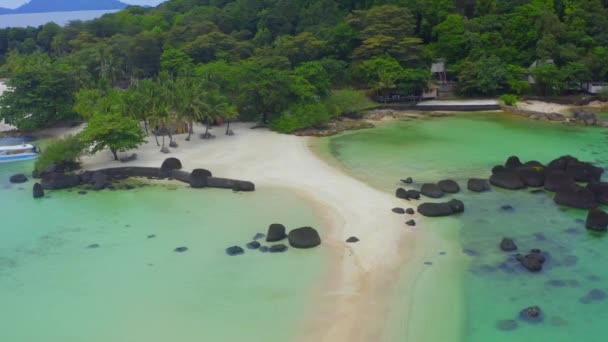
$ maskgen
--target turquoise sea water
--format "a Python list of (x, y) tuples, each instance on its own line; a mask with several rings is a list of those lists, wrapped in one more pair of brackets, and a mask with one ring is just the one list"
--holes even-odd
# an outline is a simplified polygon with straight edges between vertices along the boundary
[[(22, 185), (10, 185), (7, 179), (12, 173), (31, 171), (32, 163), (0, 164), (0, 206), (3, 218), (0, 227), (0, 316), (2, 341), (94, 342), (121, 341), (285, 341), (298, 334), (311, 299), (325, 273), (326, 257), (323, 247), (310, 250), (290, 250), (283, 254), (270, 254), (247, 250), (243, 256), (228, 257), (223, 249), (236, 244), (243, 246), (258, 232), (265, 232), (269, 223), (280, 222), (291, 228), (307, 225), (317, 227), (323, 236), (323, 228), (312, 206), (301, 198), (280, 189), (262, 189), (248, 194), (219, 190), (193, 190), (179, 184), (149, 186), (127, 191), (90, 192), (85, 196), (66, 191), (47, 192), (50, 198), (32, 199), (32, 181)], [(184, 253), (173, 252), (180, 245), (190, 248)], [(97, 243), (100, 248), (86, 248)]]
[[(443, 245), (430, 248), (428, 270), (416, 276), (423, 280), (431, 271), (439, 280), (421, 288), (407, 288), (412, 282), (402, 282), (403, 291), (415, 291), (416, 300), (413, 307), (396, 310), (393, 326), (389, 329), (387, 341), (403, 341), (414, 334), (416, 342), (460, 341), (475, 342), (532, 340), (557, 341), (605, 341), (604, 323), (608, 318), (608, 299), (586, 303), (580, 301), (591, 289), (598, 289), (608, 292), (608, 237), (588, 234), (580, 222), (586, 215), (586, 211), (562, 208), (554, 204), (550, 194), (533, 194), (528, 191), (515, 192), (496, 189), (489, 193), (477, 194), (466, 191), (466, 179), (473, 177), (489, 177), (492, 166), (503, 163), (509, 155), (518, 155), (523, 161), (535, 159), (545, 163), (564, 154), (570, 154), (608, 168), (608, 130), (537, 122), (500, 113), (473, 113), (441, 118), (407, 120), (384, 124), (374, 129), (353, 132), (326, 139), (321, 145), (321, 152), (355, 176), (392, 194), (401, 179), (410, 176), (415, 180), (414, 188), (425, 182), (435, 182), (449, 177), (458, 181), (465, 191), (453, 196), (465, 202), (466, 212), (457, 218), (429, 219), (426, 229), (444, 239), (452, 239), (460, 247), (441, 256)], [(502, 237), (513, 237), (522, 252), (538, 247), (551, 256), (540, 274), (528, 273), (511, 260), (512, 254), (500, 251), (498, 246)], [(519, 310), (532, 305), (540, 305), (544, 312), (544, 323), (532, 324), (517, 320)], [(500, 330), (497, 325), (500, 320), (515, 320), (518, 326), (512, 331)], [(441, 333), (442, 327), (455, 324), (461, 325), (461, 333), (449, 335)], [(406, 310), (415, 322), (414, 326), (398, 319)], [(514, 212), (501, 211), (502, 205), (513, 205)], [(393, 304), (400, 305), (399, 294)]]

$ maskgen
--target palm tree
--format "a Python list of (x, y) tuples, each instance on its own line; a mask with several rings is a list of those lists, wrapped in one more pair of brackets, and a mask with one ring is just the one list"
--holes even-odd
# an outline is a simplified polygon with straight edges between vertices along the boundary
[[(227, 97), (223, 95), (217, 90), (212, 90), (214, 91), (207, 92), (205, 97), (205, 101), (208, 107), (207, 124), (206, 131), (202, 138), (209, 138), (213, 137), (209, 132), (209, 127), (211, 120), (228, 119), (236, 117), (236, 109), (234, 105), (230, 104)], [(229, 131), (229, 126), (226, 133), (227, 135)]]
[(193, 130), (193, 122), (196, 121), (203, 120), (208, 111), (208, 107), (204, 100), (204, 94), (202, 82), (192, 78), (181, 78), (176, 81), (175, 93), (176, 103), (176, 111), (179, 117), (188, 121), (188, 135), (185, 141), (190, 141)]

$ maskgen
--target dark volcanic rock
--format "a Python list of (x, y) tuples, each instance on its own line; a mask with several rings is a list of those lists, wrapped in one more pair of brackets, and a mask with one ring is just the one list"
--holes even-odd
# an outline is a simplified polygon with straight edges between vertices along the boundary
[(268, 250), (271, 253), (279, 253), (287, 251), (288, 247), (286, 245), (282, 244), (278, 244), (270, 247)]
[(505, 164), (505, 168), (510, 169), (514, 169), (519, 167), (523, 165), (520, 160), (517, 156), (512, 156), (508, 158)]
[(16, 175), (12, 175), (9, 180), (12, 183), (24, 183), (28, 181), (28, 179), (26, 175), (22, 174), (14, 174)]
[(418, 206), (417, 211), (424, 216), (431, 217), (435, 217), (448, 216), (454, 214), (452, 207), (447, 203), (424, 203)]
[(522, 266), (532, 272), (538, 272), (542, 270), (543, 264), (546, 259), (542, 252), (540, 250), (534, 249), (529, 254), (525, 255), (518, 254), (515, 259), (520, 262)]
[(459, 185), (455, 181), (448, 179), (447, 180), (443, 180), (438, 182), (438, 185), (441, 191), (445, 193), (457, 193), (461, 190), (460, 189)]
[(230, 256), (235, 256), (244, 254), (245, 251), (239, 246), (234, 246), (226, 248), (225, 252)]
[(161, 166), (161, 170), (165, 171), (168, 170), (178, 170), (182, 169), (182, 165), (180, 160), (176, 158), (172, 157), (165, 159)]
[(262, 233), (256, 233), (253, 238), (253, 240), (258, 240), (264, 238), (265, 238), (266, 235)]
[(538, 306), (531, 306), (520, 311), (520, 315), (519, 316), (522, 320), (534, 323), (541, 322), (543, 319), (542, 311), (540, 307)]
[(432, 198), (440, 198), (444, 196), (444, 193), (437, 184), (428, 183), (424, 183), (426, 184), (423, 184), (420, 191), (422, 195)]
[(517, 247), (513, 239), (507, 238), (503, 238), (500, 244), (500, 248), (501, 250), (509, 252), (517, 250)]
[(416, 226), (416, 222), (414, 220), (410, 220), (406, 222), (406, 225), (411, 226)]
[(275, 242), (280, 241), (287, 237), (286, 230), (284, 225), (275, 223), (270, 225), (266, 236), (266, 241), (269, 242)]
[(447, 203), (451, 208), (454, 213), (460, 213), (464, 212), (464, 204), (462, 201), (455, 199), (448, 201)]
[(580, 302), (584, 304), (588, 304), (595, 301), (601, 301), (607, 298), (607, 296), (606, 292), (600, 289), (592, 289), (583, 297), (579, 299)]
[(397, 198), (404, 199), (409, 199), (407, 194), (407, 190), (403, 188), (398, 188), (395, 194)]
[(562, 188), (558, 190), (554, 198), (555, 203), (566, 206), (581, 209), (591, 209), (599, 206), (595, 199), (595, 195), (589, 189), (576, 185), (568, 188)]
[(191, 172), (189, 179), (192, 188), (202, 188), (207, 187), (208, 183), (207, 181), (209, 177), (213, 177), (210, 171), (203, 169), (196, 169)]
[(522, 189), (526, 187), (524, 183), (520, 178), (518, 173), (514, 170), (504, 170), (506, 171), (501, 171), (493, 174), (490, 178), (490, 184), (506, 189), (513, 190)]
[(393, 208), (392, 211), (393, 213), (400, 214), (405, 214), (405, 209), (401, 208)]
[(419, 200), (420, 198), (421, 193), (419, 191), (415, 190), (408, 190), (406, 196), (407, 194), (407, 199)]
[(587, 186), (588, 189), (593, 192), (598, 202), (605, 205), (608, 205), (608, 183), (604, 182), (590, 182)]
[(524, 183), (526, 185), (532, 187), (543, 187), (545, 180), (545, 174), (542, 169), (539, 169), (535, 167), (522, 167), (517, 169), (517, 172), (520, 178)]
[(355, 243), (360, 241), (357, 237), (353, 236), (351, 237), (350, 237), (345, 241), (348, 243)]
[(490, 185), (488, 181), (484, 179), (479, 179), (473, 178), (468, 180), (467, 186), (468, 190), (475, 192), (482, 192), (489, 191), (490, 189)]
[(608, 228), (608, 213), (600, 209), (593, 209), (589, 211), (585, 224), (587, 229), (594, 231), (606, 232)]
[(413, 179), (411, 177), (407, 177), (407, 178), (400, 180), (404, 183), (407, 184), (411, 184), (413, 183)]
[(563, 156), (550, 162), (547, 167), (551, 170), (560, 170), (565, 172), (571, 176), (577, 181), (582, 182), (599, 181), (602, 173), (603, 173), (603, 169), (595, 166), (591, 163), (579, 161), (579, 160), (571, 156)]
[(33, 187), (33, 197), (36, 198), (40, 198), (44, 197), (44, 190), (41, 184), (39, 183), (35, 183)]
[(413, 208), (407, 208), (405, 211), (405, 213), (411, 215), (415, 214), (415, 212)]
[(417, 200), (420, 198), (420, 192), (419, 192), (415, 190), (406, 190), (402, 188), (400, 188), (396, 190), (396, 197), (399, 198), (408, 200), (412, 199)]
[(248, 243), (247, 243), (246, 247), (249, 249), (257, 249), (262, 245), (257, 241), (253, 241)]
[(310, 227), (304, 227), (291, 230), (288, 235), (288, 240), (290, 245), (295, 248), (310, 248), (315, 247), (321, 244), (321, 239), (318, 233), (314, 228)]
[(175, 252), (182, 253), (187, 251), (188, 249), (187, 247), (181, 246), (183, 247), (178, 247), (174, 249)]
[(263, 253), (267, 253), (269, 251), (269, 247), (265, 246), (261, 246), (258, 250)]
[(44, 189), (53, 189), (51, 190), (60, 189), (65, 189), (75, 187), (80, 185), (80, 176), (72, 174), (54, 173), (50, 173), (43, 176), (41, 183)]
[(508, 205), (504, 205), (499, 208), (503, 211), (508, 212), (512, 212), (516, 210), (512, 207), (514, 206)]
[(567, 189), (576, 186), (576, 184), (573, 177), (561, 170), (553, 170), (548, 173), (545, 179), (544, 188), (545, 190), (555, 192), (561, 189)]

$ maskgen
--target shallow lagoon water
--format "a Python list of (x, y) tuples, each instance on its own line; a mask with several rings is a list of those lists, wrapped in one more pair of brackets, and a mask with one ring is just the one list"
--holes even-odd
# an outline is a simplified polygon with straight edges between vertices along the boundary
[[(457, 180), (465, 191), (452, 197), (465, 201), (466, 212), (456, 218), (429, 219), (426, 229), (444, 239), (451, 239), (460, 246), (457, 250), (440, 257), (442, 246), (430, 246), (428, 253), (432, 265), (418, 275), (422, 280), (432, 271), (435, 277), (431, 287), (416, 288), (414, 306), (395, 311), (392, 325), (389, 329), (387, 341), (408, 340), (412, 335), (420, 342), (451, 341), (505, 341), (543, 339), (549, 341), (605, 341), (603, 324), (608, 318), (608, 300), (587, 302), (581, 300), (592, 288), (608, 292), (607, 237), (587, 233), (580, 221), (586, 217), (586, 211), (562, 208), (553, 203), (551, 194), (534, 194), (529, 191), (508, 191), (496, 189), (489, 193), (477, 194), (466, 191), (466, 179), (473, 177), (489, 177), (492, 166), (503, 163), (509, 155), (518, 155), (523, 160), (538, 160), (545, 163), (567, 153), (608, 168), (608, 130), (531, 121), (500, 113), (472, 113), (440, 118), (407, 120), (383, 124), (374, 129), (349, 133), (327, 139), (321, 144), (321, 153), (355, 176), (392, 194), (402, 178), (413, 176), (415, 189), (425, 182), (434, 182), (448, 177)], [(502, 236), (514, 238), (522, 252), (538, 247), (551, 255), (546, 266), (540, 274), (528, 273), (511, 260), (513, 254), (500, 251), (498, 247)], [(532, 324), (518, 320), (518, 311), (530, 305), (539, 305), (544, 311), (544, 323)], [(441, 326), (459, 324), (461, 333), (443, 335)], [(501, 320), (515, 320), (517, 326), (509, 332), (498, 328)], [(413, 322), (400, 321), (399, 316), (405, 312), (414, 313)], [(513, 205), (514, 211), (508, 212), (501, 209), (503, 205)], [(403, 291), (412, 283), (404, 278)], [(394, 304), (401, 304), (397, 293)]]
[[(3, 340), (64, 342), (79, 341), (238, 341), (286, 341), (298, 334), (309, 303), (326, 271), (326, 251), (322, 248), (303, 250), (290, 249), (281, 255), (246, 250), (244, 255), (230, 258), (223, 250), (232, 245), (245, 246), (257, 232), (265, 232), (269, 223), (282, 222), (289, 228), (310, 225), (323, 229), (313, 206), (302, 198), (280, 189), (260, 189), (253, 193), (235, 193), (223, 190), (193, 190), (180, 184), (154, 185), (127, 191), (90, 192), (86, 195), (65, 191), (48, 192), (49, 198), (34, 200), (31, 193), (32, 181), (22, 185), (10, 185), (7, 179), (12, 173), (31, 171), (32, 163), (0, 164), (0, 205), (4, 219), (0, 229), (0, 298), (3, 308), (0, 313)], [(188, 246), (185, 253), (174, 252), (175, 247)]]

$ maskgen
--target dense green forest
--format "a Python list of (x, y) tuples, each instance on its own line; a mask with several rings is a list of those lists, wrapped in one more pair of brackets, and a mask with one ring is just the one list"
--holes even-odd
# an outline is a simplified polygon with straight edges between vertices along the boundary
[[(153, 9), (133, 7), (86, 22), (73, 22), (64, 28), (50, 23), (37, 28), (12, 28), (0, 30), (0, 76), (8, 77), (12, 92), (6, 92), (0, 101), (1, 114), (7, 121), (24, 129), (32, 129), (79, 117), (99, 123), (102, 116), (119, 126), (127, 124), (111, 118), (126, 116), (134, 122), (144, 121), (159, 130), (167, 130), (173, 121), (203, 122), (237, 117), (264, 121), (278, 131), (287, 132), (318, 124), (370, 105), (363, 96), (398, 91), (404, 94), (417, 94), (427, 87), (431, 78), (430, 65), (436, 59), (445, 58), (450, 80), (459, 81), (457, 91), (464, 96), (494, 96), (504, 94), (557, 95), (577, 89), (585, 81), (608, 81), (608, 0), (224, 0), (170, 0)], [(529, 71), (532, 62), (553, 60)], [(532, 87), (525, 79), (529, 73), (537, 81)]]

